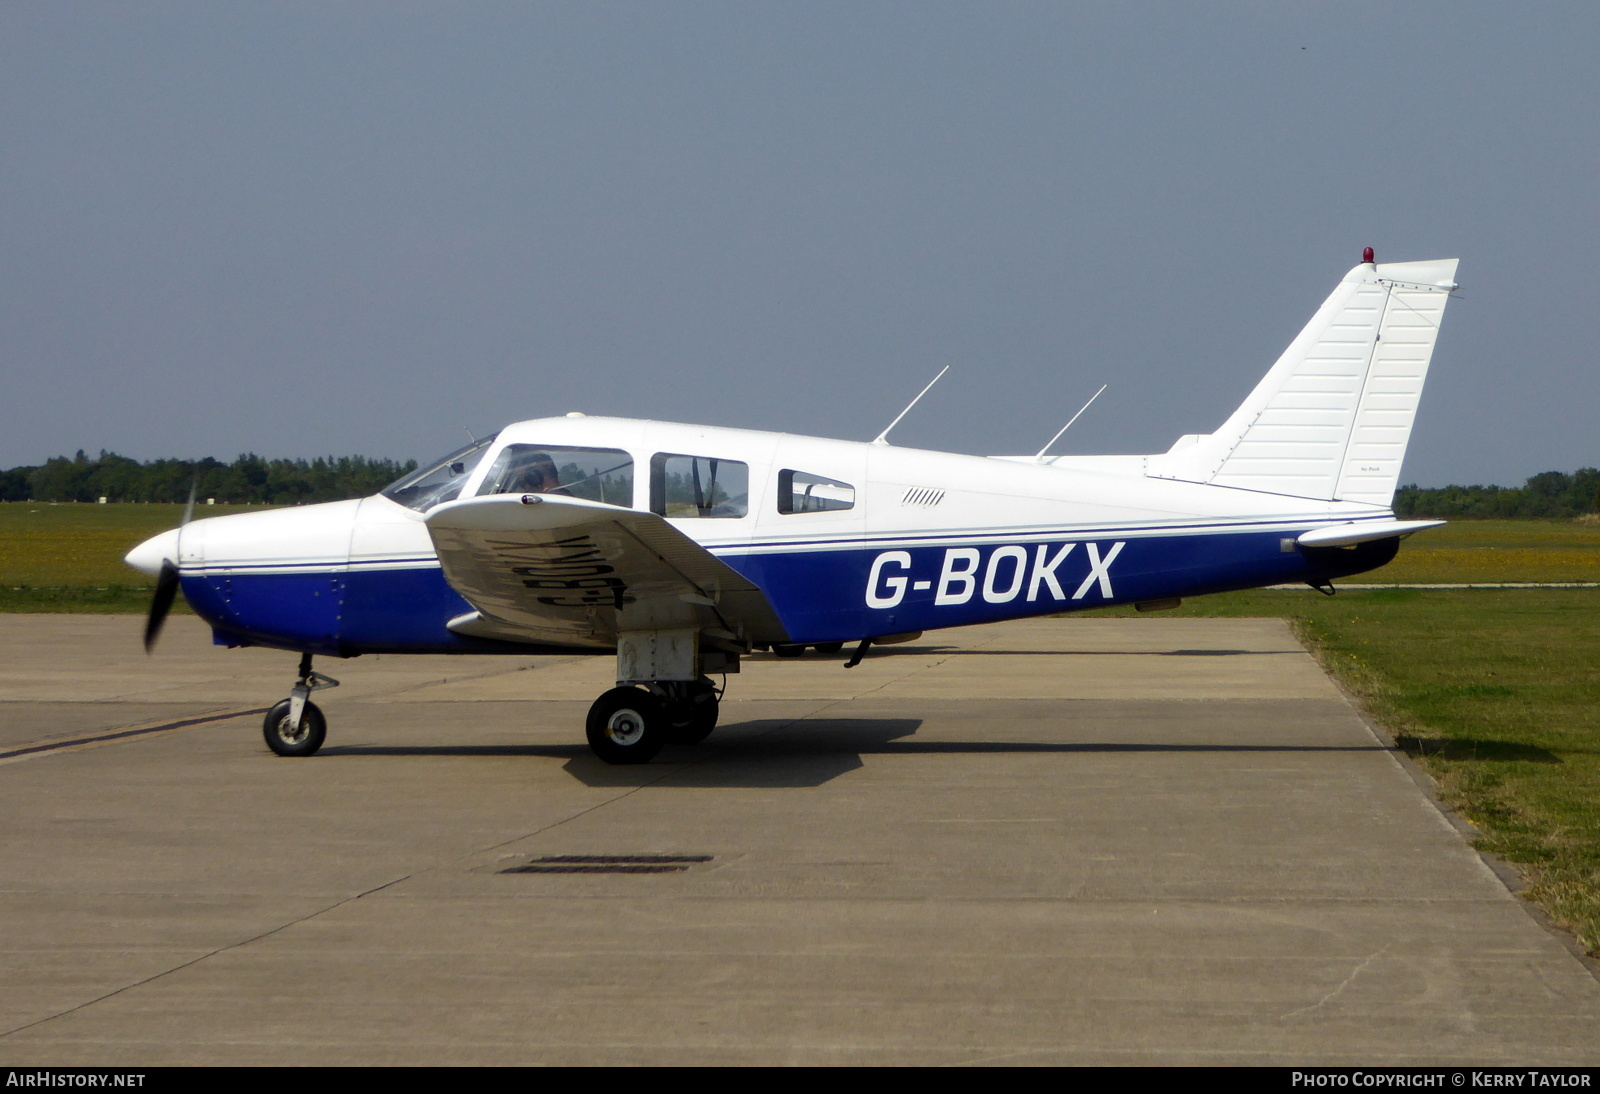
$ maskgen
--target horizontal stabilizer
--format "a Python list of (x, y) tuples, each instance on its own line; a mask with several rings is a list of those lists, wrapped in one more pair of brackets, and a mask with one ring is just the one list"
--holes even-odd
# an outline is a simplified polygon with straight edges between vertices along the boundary
[(1215, 433), (1179, 442), (1168, 453), (1147, 457), (1146, 475), (1317, 499), (1364, 502), (1387, 507), (1392, 500), (1447, 299), (1454, 288), (1457, 259), (1358, 266), (1350, 271), (1243, 404)]
[(1320, 528), (1302, 534), (1296, 541), (1299, 545), (1307, 547), (1332, 547), (1349, 546), (1399, 536), (1404, 536), (1422, 530), (1444, 525), (1446, 521), (1383, 521), (1348, 523)]

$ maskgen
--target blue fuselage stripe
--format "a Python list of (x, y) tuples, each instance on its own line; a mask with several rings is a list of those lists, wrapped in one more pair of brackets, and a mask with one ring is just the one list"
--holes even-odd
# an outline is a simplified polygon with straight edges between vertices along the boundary
[[(764, 590), (793, 642), (842, 641), (1304, 580), (1316, 574), (1316, 564), (1279, 531), (1252, 529), (1163, 535), (1098, 532), (1091, 538), (1018, 534), (1009, 542), (950, 534), (939, 547), (880, 537), (872, 546), (802, 551), (746, 547), (719, 557)], [(414, 565), (295, 567), (292, 573), (269, 569), (184, 571), (182, 588), (195, 610), (218, 630), (218, 639), (345, 655), (372, 652), (463, 652), (519, 648), (455, 635), (446, 622), (473, 609), (446, 581), (436, 561), (413, 560)]]

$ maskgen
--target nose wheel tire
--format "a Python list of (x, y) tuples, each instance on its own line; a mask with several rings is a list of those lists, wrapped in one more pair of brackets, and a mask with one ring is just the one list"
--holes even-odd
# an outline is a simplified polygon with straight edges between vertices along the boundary
[(801, 644), (773, 643), (770, 650), (775, 656), (783, 658), (792, 658), (801, 656), (805, 650), (805, 645)]
[(672, 725), (660, 700), (642, 688), (618, 687), (603, 693), (591, 707), (587, 718), (586, 733), (590, 747), (599, 759), (612, 764), (637, 764), (649, 762), (667, 743), (672, 733)]
[(326, 721), (320, 709), (309, 701), (305, 702), (298, 726), (290, 726), (290, 700), (284, 699), (273, 706), (264, 718), (263, 733), (266, 744), (276, 755), (293, 757), (313, 755), (323, 745), (326, 735)]

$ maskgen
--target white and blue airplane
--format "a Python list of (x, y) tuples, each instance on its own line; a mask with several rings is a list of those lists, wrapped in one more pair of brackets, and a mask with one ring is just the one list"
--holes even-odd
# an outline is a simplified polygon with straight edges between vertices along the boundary
[(725, 680), (754, 649), (785, 656), (857, 643), (850, 666), (872, 645), (906, 641), (924, 631), (1128, 603), (1150, 610), (1176, 606), (1183, 597), (1299, 581), (1332, 593), (1331, 579), (1370, 570), (1394, 558), (1401, 537), (1442, 522), (1397, 520), (1390, 507), (1446, 302), (1455, 287), (1456, 260), (1376, 264), (1369, 248), (1239, 408), (1212, 434), (1183, 436), (1165, 453), (1146, 455), (979, 457), (796, 435), (575, 414), (520, 422), (424, 467), (370, 498), (196, 520), (140, 544), (125, 561), (159, 579), (145, 638), (151, 645), (178, 589), (226, 647), (263, 646), (301, 653), (297, 683), (265, 718), (265, 741), (278, 755), (309, 756), (323, 744), (327, 723), (309, 694), (337, 682), (311, 669), (313, 654), (345, 658), (368, 653), (616, 653), (616, 686), (595, 700), (586, 723), (592, 750), (609, 763), (648, 762), (665, 744), (699, 742), (714, 729)]

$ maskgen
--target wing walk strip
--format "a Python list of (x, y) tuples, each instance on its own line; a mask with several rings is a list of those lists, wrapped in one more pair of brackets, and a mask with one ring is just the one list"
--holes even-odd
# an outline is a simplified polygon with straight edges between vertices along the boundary
[(126, 739), (185, 729), (248, 715), (264, 714), (270, 708), (262, 706), (220, 709), (178, 719), (167, 718), (137, 725), (40, 741), (0, 750), (0, 765), (17, 762), (38, 756), (93, 747)]

